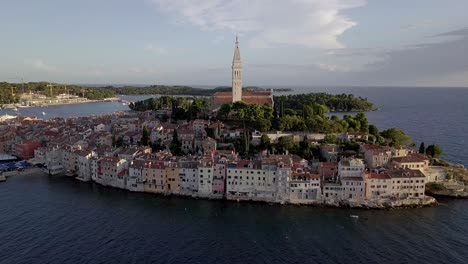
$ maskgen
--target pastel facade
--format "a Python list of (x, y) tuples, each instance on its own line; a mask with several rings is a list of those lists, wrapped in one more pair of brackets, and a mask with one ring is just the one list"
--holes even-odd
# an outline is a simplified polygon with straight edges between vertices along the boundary
[(180, 176), (179, 178), (180, 171), (179, 167), (177, 163), (171, 163), (166, 166), (167, 187), (167, 192), (170, 194), (176, 194), (176, 195), (180, 194), (181, 189), (180, 180)]
[(293, 173), (292, 172), (291, 179), (289, 182), (290, 189), (289, 202), (295, 204), (295, 203), (300, 204), (305, 204), (310, 203), (321, 200), (322, 197), (321, 192), (320, 175), (316, 174), (309, 173), (303, 172)]
[(92, 151), (87, 151), (81, 150), (75, 152), (75, 155), (78, 166), (77, 175), (76, 179), (77, 178), (78, 180), (86, 182), (91, 180), (92, 173), (91, 172), (91, 159), (96, 156), (96, 153)]
[(385, 198), (389, 198), (393, 195), (392, 190), (393, 185), (392, 183), (393, 181), (389, 174), (383, 173), (366, 173), (367, 180), (366, 191), (366, 199), (371, 200), (379, 200)]
[(155, 161), (153, 162), (149, 162), (145, 167), (143, 172), (144, 176), (144, 191), (147, 192), (154, 193), (167, 194), (167, 175), (166, 168), (164, 164), (160, 162)]
[(398, 199), (413, 198), (424, 198), (425, 194), (425, 186), (426, 180), (424, 175), (419, 170), (403, 169), (398, 169), (385, 172), (392, 178), (392, 196)]
[(98, 170), (96, 182), (103, 185), (122, 189), (126, 189), (126, 181), (128, 174), (128, 163), (125, 159), (121, 159), (112, 157), (107, 157), (99, 160), (98, 163)]
[(385, 166), (389, 163), (392, 157), (392, 152), (389, 150), (381, 148), (377, 149), (371, 149), (365, 152), (364, 154), (365, 158), (365, 162), (368, 168), (372, 169)]
[(342, 191), (341, 198), (343, 200), (364, 200), (366, 197), (366, 193), (365, 178), (361, 177), (343, 177), (339, 180), (341, 180)]
[(210, 160), (202, 160), (200, 164), (199, 163), (197, 171), (198, 185), (198, 196), (203, 197), (211, 197), (212, 192), (213, 176), (214, 171), (213, 162)]
[(425, 156), (420, 154), (414, 153), (412, 153), (407, 156), (401, 157), (393, 158), (391, 162), (391, 168), (418, 170), (423, 171), (423, 170), (428, 168), (429, 164), (429, 159)]
[(277, 179), (276, 170), (262, 170), (259, 163), (242, 160), (235, 164), (230, 164), (227, 169), (227, 180), (226, 195), (227, 199), (236, 200), (247, 200), (270, 201), (276, 201), (276, 181)]
[(126, 188), (131, 191), (136, 192), (144, 192), (144, 179), (145, 181), (144, 174), (144, 170), (147, 163), (145, 160), (132, 160), (129, 165), (129, 169), (128, 178), (126, 184)]

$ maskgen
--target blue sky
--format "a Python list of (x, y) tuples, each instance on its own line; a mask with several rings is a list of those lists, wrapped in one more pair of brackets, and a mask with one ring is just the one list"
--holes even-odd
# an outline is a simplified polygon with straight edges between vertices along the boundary
[(0, 31), (2, 36), (0, 54), (0, 80), (14, 82), (22, 78), (26, 81), (37, 81), (41, 80), (70, 83), (156, 84), (230, 85), (230, 67), (236, 33), (240, 36), (245, 85), (370, 85), (435, 86), (468, 86), (468, 1), (450, 0), (200, 0), (1, 0), (0, 5)]

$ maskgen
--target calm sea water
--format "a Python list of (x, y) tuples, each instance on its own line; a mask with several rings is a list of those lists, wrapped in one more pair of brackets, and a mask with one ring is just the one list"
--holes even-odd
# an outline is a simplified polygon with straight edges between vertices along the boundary
[[(408, 209), (385, 211), (373, 211), (266, 205), (160, 197), (147, 194), (138, 194), (101, 187), (93, 184), (80, 183), (69, 178), (41, 176), (17, 176), (0, 185), (0, 263), (213, 263), (452, 263), (465, 263), (468, 258), (468, 201), (444, 201), (438, 208)], [(351, 218), (350, 215), (359, 215), (359, 219)]]
[[(468, 263), (468, 200), (441, 200), (441, 205), (435, 208), (407, 209), (384, 211), (368, 211), (251, 204), (198, 200), (130, 193), (77, 182), (69, 178), (40, 176), (17, 176), (0, 185), (0, 263), (302, 263)], [(351, 93), (367, 97), (379, 107), (379, 111), (368, 113), (369, 120), (380, 128), (399, 127), (408, 132), (416, 142), (437, 143), (445, 149), (445, 158), (468, 165), (466, 137), (468, 130), (468, 89), (402, 88), (314, 88), (299, 89), (295, 92), (312, 92)], [(46, 118), (57, 116), (83, 116), (126, 110), (126, 106), (116, 103), (95, 103), (89, 104), (20, 109), (19, 113), (26, 115), (41, 115), (44, 110)], [(141, 99), (145, 97), (125, 97), (130, 100)], [(360, 215), (358, 220), (349, 215)], [(2, 110), (0, 114), (13, 113)]]

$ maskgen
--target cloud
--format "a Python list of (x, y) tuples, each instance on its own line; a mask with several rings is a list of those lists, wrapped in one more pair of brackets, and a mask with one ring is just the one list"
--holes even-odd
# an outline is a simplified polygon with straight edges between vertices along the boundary
[(170, 15), (174, 15), (184, 21), (205, 30), (216, 31), (229, 31), (235, 33), (244, 33), (251, 36), (250, 46), (261, 47), (275, 46), (286, 44), (300, 45), (310, 48), (320, 48), (331, 49), (345, 47), (338, 41), (338, 37), (346, 31), (356, 25), (356, 22), (342, 14), (344, 10), (362, 6), (366, 4), (366, 0), (293, 0), (289, 1), (273, 0), (233, 0), (229, 1), (221, 0), (151, 0), (162, 10)]
[[(360, 81), (364, 83), (377, 84), (381, 83), (394, 85), (428, 85), (432, 82), (436, 83), (440, 83), (440, 79), (447, 80), (445, 85), (464, 86), (468, 85), (468, 76), (463, 77), (462, 73), (468, 72), (468, 28), (465, 29), (434, 35), (433, 38), (444, 37), (449, 37), (444, 42), (426, 43), (409, 46), (403, 49), (391, 50), (382, 53), (382, 56), (386, 59), (367, 64), (364, 68), (363, 72), (352, 77), (352, 79)], [(458, 76), (454, 82), (449, 82), (449, 76), (454, 76)]]
[(322, 63), (318, 63), (316, 64), (248, 64), (245, 66), (257, 69), (271, 69), (280, 70), (303, 71), (316, 71), (324, 73), (329, 72), (349, 72), (350, 68), (349, 67), (332, 64)]
[(26, 61), (25, 59), (25, 64), (29, 66), (38, 71), (49, 72), (57, 72), (59, 71), (57, 67), (53, 66), (48, 64), (42, 60), (38, 59), (33, 60), (29, 59), (27, 59)]

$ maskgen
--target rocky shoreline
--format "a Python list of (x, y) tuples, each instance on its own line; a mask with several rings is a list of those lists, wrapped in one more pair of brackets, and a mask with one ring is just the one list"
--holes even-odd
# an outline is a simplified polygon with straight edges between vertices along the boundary
[(444, 182), (436, 183), (431, 183), (426, 186), (426, 193), (431, 195), (448, 198), (461, 199), (468, 199), (468, 187), (464, 182), (460, 181), (448, 181)]

